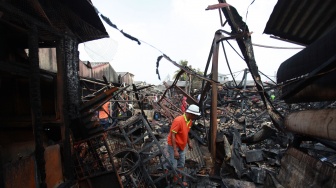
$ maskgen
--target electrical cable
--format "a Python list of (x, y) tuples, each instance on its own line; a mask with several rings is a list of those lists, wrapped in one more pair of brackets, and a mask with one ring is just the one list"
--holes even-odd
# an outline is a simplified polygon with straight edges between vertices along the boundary
[(235, 78), (239, 76), (244, 70), (240, 71), (239, 71), (237, 75), (235, 75)]
[(223, 50), (227, 65), (231, 75), (235, 84), (236, 87), (237, 85), (237, 84), (234, 77), (233, 76), (230, 65), (228, 61), (227, 55), (225, 49), (223, 42), (221, 42), (221, 43)]
[[(241, 70), (239, 71), (233, 72), (233, 74), (238, 73), (240, 73), (245, 70)], [(223, 74), (225, 76), (230, 75), (232, 74)]]
[(266, 77), (270, 80), (275, 84), (278, 84), (270, 78), (262, 72), (259, 70), (258, 69), (259, 73), (260, 73)]
[(281, 49), (295, 49), (295, 50), (299, 49), (303, 49), (306, 47), (280, 47), (272, 46), (257, 44), (254, 43), (251, 45), (265, 48)]
[(226, 41), (237, 54), (240, 58), (241, 56), (241, 59), (245, 61), (244, 57), (240, 55), (238, 51), (228, 42), (230, 41)]

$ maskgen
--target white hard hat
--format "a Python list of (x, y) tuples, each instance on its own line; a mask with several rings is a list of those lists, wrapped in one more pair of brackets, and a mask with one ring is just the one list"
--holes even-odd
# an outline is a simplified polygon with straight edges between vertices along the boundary
[(188, 113), (189, 113), (199, 116), (200, 115), (199, 108), (197, 105), (191, 104), (193, 105), (190, 105), (186, 111)]

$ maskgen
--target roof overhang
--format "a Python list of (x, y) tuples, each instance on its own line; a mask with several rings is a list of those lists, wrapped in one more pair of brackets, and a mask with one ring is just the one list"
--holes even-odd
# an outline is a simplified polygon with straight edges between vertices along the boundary
[(336, 26), (336, 5), (335, 1), (331, 0), (311, 0), (307, 1), (297, 0), (278, 0), (270, 17), (265, 28), (264, 33), (273, 35), (282, 39), (296, 42), (305, 45), (309, 45), (329, 32), (332, 28)]

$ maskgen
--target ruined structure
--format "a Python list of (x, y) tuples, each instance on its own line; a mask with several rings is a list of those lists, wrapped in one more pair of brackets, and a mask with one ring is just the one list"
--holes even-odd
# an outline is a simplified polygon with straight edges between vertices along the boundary
[[(293, 1), (279, 0), (265, 28), (265, 33), (306, 45), (306, 49), (287, 60), (278, 68), (277, 83), (263, 83), (254, 58), (251, 36), (247, 27), (234, 7), (221, 0), (215, 5), (209, 6), (207, 10), (218, 9), (221, 17), (225, 17), (232, 31), (219, 30), (215, 32), (208, 59), (205, 65), (204, 75), (200, 75), (187, 67), (181, 66), (165, 54), (158, 57), (156, 64), (158, 69), (161, 60), (166, 60), (181, 69), (172, 83), (165, 83), (162, 91), (146, 84), (134, 85), (132, 75), (124, 82), (107, 62), (81, 62), (78, 58), (78, 43), (84, 42), (108, 36), (98, 16), (107, 21), (89, 1), (77, 0), (73, 1), (56, 0), (52, 1), (4, 1), (0, 3), (0, 30), (2, 34), (0, 56), (0, 99), (3, 107), (0, 111), (0, 186), (8, 188), (25, 187), (123, 187), (173, 187), (178, 185), (170, 178), (180, 172), (184, 176), (180, 181), (187, 181), (191, 187), (335, 187), (336, 146), (335, 141), (335, 70), (335, 4), (331, 1)], [(194, 147), (194, 151), (188, 151), (185, 171), (176, 170), (167, 158), (166, 139), (170, 125), (174, 118), (182, 113), (180, 106), (182, 97), (187, 97), (187, 103), (200, 105), (202, 115), (194, 124), (190, 132)], [(221, 44), (225, 53), (223, 42), (230, 40), (237, 42), (247, 66), (241, 81), (226, 82), (222, 83), (218, 79), (218, 59)], [(202, 80), (202, 87), (194, 93), (178, 86), (178, 79), (183, 74)], [(107, 126), (102, 126), (98, 113), (107, 113)], [(247, 73), (252, 75), (254, 83), (247, 83)], [(106, 111), (102, 106), (108, 102), (112, 103)]]
[[(80, 87), (80, 81), (78, 73), (79, 61), (78, 44), (84, 42), (108, 36), (92, 5), (87, 1), (78, 0), (74, 1), (9, 1), (0, 2), (1, 48), (0, 62), (1, 80), (1, 102), (2, 106), (0, 114), (0, 132), (1, 158), (0, 181), (1, 187), (40, 187), (69, 186), (74, 184), (75, 177), (71, 153), (71, 126), (76, 126), (79, 118), (79, 107), (81, 102)], [(57, 62), (57, 72), (51, 72), (40, 69), (42, 62), (48, 58), (55, 58)], [(56, 57), (44, 57), (39, 55), (39, 48), (55, 49)]]

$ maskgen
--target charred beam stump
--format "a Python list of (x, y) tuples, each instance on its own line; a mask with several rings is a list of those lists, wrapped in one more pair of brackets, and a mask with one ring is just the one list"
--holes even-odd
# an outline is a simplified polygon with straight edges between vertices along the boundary
[(64, 174), (67, 179), (72, 180), (74, 179), (74, 173), (73, 175), (74, 167), (73, 162), (71, 154), (71, 138), (70, 124), (78, 125), (79, 109), (79, 101), (80, 97), (79, 92), (79, 84), (78, 65), (79, 59), (78, 46), (78, 42), (73, 38), (68, 36), (64, 36), (58, 43), (56, 48), (57, 58), (57, 98), (59, 113), (59, 118), (63, 124), (61, 128), (62, 139), (64, 146), (63, 154), (65, 159), (64, 162), (64, 167), (65, 169)]

